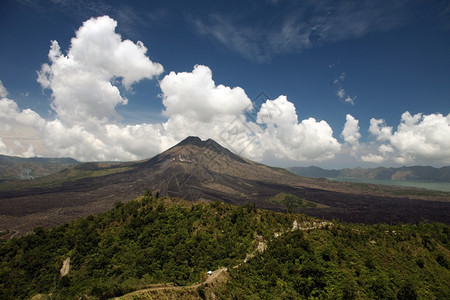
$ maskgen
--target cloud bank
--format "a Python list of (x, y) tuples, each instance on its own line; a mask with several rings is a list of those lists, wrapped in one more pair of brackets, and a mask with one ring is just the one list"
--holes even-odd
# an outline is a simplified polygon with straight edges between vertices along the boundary
[[(129, 40), (123, 40), (115, 30), (117, 22), (107, 16), (89, 19), (79, 28), (71, 42), (67, 54), (63, 54), (57, 41), (52, 41), (48, 56), (50, 63), (43, 64), (38, 73), (38, 81), (43, 88), (51, 90), (51, 107), (56, 113), (56, 119), (46, 121), (31, 109), (20, 111), (15, 101), (6, 98), (7, 92), (1, 83), (0, 118), (3, 124), (15, 124), (3, 126), (3, 132), (9, 131), (16, 125), (32, 127), (38, 130), (43, 147), (34, 147), (32, 143), (21, 152), (13, 149), (2, 140), (0, 146), (1, 153), (22, 155), (36, 149), (38, 155), (44, 147), (52, 155), (73, 157), (82, 161), (97, 160), (132, 160), (150, 157), (164, 150), (190, 135), (196, 135), (202, 138), (212, 138), (234, 151), (253, 159), (260, 160), (267, 154), (292, 160), (320, 160), (332, 158), (340, 148), (339, 142), (334, 138), (332, 128), (324, 121), (317, 121), (313, 118), (299, 121), (294, 104), (283, 95), (274, 100), (268, 99), (257, 113), (257, 122), (248, 118), (249, 113), (257, 109), (241, 87), (230, 87), (214, 83), (211, 68), (197, 64), (191, 72), (170, 72), (159, 81), (164, 109), (162, 113), (168, 119), (163, 123), (126, 125), (120, 123), (120, 116), (116, 110), (117, 106), (126, 105), (129, 101), (120, 94), (120, 87), (130, 89), (134, 83), (144, 79), (153, 79), (162, 74), (163, 68), (159, 63), (153, 62), (146, 56), (147, 48), (140, 42), (134, 43)], [(11, 140), (9, 144), (18, 144)]]
[[(8, 92), (0, 80), (0, 153), (9, 155), (30, 156), (68, 156), (82, 161), (115, 160), (125, 161), (147, 158), (160, 153), (191, 134), (205, 139), (211, 138), (233, 151), (254, 160), (263, 161), (270, 157), (272, 163), (282, 161), (291, 163), (331, 160), (345, 149), (351, 149), (351, 155), (361, 161), (374, 163), (391, 162), (410, 164), (450, 164), (450, 115), (432, 114), (428, 115), (404, 113), (396, 130), (380, 119), (371, 119), (369, 131), (374, 139), (366, 143), (361, 143), (359, 120), (350, 115), (346, 115), (346, 122), (341, 135), (344, 143), (340, 143), (333, 135), (333, 130), (326, 121), (312, 118), (299, 119), (298, 110), (287, 96), (281, 95), (274, 99), (268, 99), (257, 108), (241, 87), (230, 87), (214, 82), (211, 68), (198, 64), (189, 72), (170, 72), (160, 79), (163, 72), (162, 65), (149, 59), (143, 43), (124, 40), (115, 31), (118, 22), (106, 16), (87, 20), (76, 32), (67, 51), (63, 53), (57, 41), (52, 41), (48, 57), (50, 63), (43, 64), (38, 73), (38, 81), (43, 88), (51, 91), (51, 107), (56, 113), (56, 117), (49, 121), (30, 109), (21, 110), (15, 101), (8, 98)], [(122, 96), (121, 89), (132, 89), (133, 84), (145, 79), (152, 80), (159, 79), (165, 122), (127, 125), (120, 122), (121, 117), (116, 108), (130, 101)]]
[(386, 125), (384, 120), (371, 118), (369, 131), (378, 141), (386, 143), (379, 146), (378, 151), (383, 160), (392, 159), (396, 162), (402, 164), (410, 164), (416, 162), (421, 162), (427, 164), (450, 164), (450, 115), (434, 114), (425, 115), (420, 113), (412, 115), (407, 111), (402, 114), (400, 124), (395, 132), (392, 127)]
[(437, 113), (428, 115), (420, 113), (413, 115), (407, 111), (402, 114), (400, 122), (396, 130), (392, 126), (388, 126), (384, 120), (372, 118), (370, 121), (370, 126), (368, 131), (374, 140), (364, 143), (358, 142), (361, 136), (358, 121), (352, 115), (347, 115), (347, 121), (341, 135), (351, 150), (351, 155), (363, 162), (378, 164), (385, 163), (394, 163), (404, 165), (430, 165), (441, 166), (450, 164), (450, 113), (446, 116)]

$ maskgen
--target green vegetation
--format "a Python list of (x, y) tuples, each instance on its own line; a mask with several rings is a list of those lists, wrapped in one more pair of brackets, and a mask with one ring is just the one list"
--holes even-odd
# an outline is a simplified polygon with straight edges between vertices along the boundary
[(255, 295), (264, 299), (449, 299), (450, 289), (448, 283), (450, 279), (450, 253), (449, 249), (450, 235), (449, 226), (441, 224), (424, 224), (400, 226), (377, 225), (373, 226), (363, 226), (340, 224), (306, 232), (299, 230), (290, 232), (270, 242), (267, 250), (239, 268), (230, 270), (231, 276), (226, 288), (227, 298), (250, 299)]
[[(185, 285), (202, 282), (207, 271), (223, 267), (231, 267), (240, 263), (255, 247), (255, 238), (261, 236), (264, 240), (272, 237), (275, 231), (281, 231), (291, 226), (294, 217), (289, 215), (257, 210), (254, 206), (238, 207), (215, 202), (210, 204), (198, 203), (194, 204), (180, 200), (153, 197), (149, 193), (143, 197), (125, 204), (117, 203), (114, 209), (101, 215), (82, 218), (71, 223), (49, 229), (36, 228), (34, 234), (22, 238), (9, 240), (0, 247), (0, 299), (23, 299), (39, 293), (52, 293), (54, 299), (77, 298), (84, 295), (90, 295), (100, 299), (116, 296), (156, 283), (172, 283), (178, 285)], [(61, 277), (60, 272), (63, 261), (70, 256), (70, 270), (67, 276)]]
[(32, 180), (22, 180), (18, 181), (4, 182), (0, 183), (0, 191), (14, 190), (28, 188), (35, 188), (53, 186), (61, 184), (67, 182), (75, 181), (84, 178), (88, 178), (99, 177), (119, 173), (128, 171), (133, 169), (130, 167), (121, 167), (117, 166), (107, 167), (101, 167), (89, 169), (90, 168), (82, 168), (83, 165), (78, 165), (80, 166), (71, 167), (54, 174)]
[(292, 194), (281, 192), (269, 199), (270, 202), (278, 204), (281, 204), (285, 206), (289, 212), (293, 212), (294, 209), (299, 208), (313, 208), (318, 207), (318, 204), (304, 199)]
[[(36, 228), (34, 234), (10, 240), (0, 245), (0, 299), (25, 299), (38, 294), (51, 295), (52, 299), (72, 299), (79, 298), (104, 299), (120, 295), (155, 284), (167, 283), (184, 286), (203, 283), (207, 271), (227, 267), (229, 276), (228, 281), (214, 285), (214, 295), (225, 299), (448, 299), (450, 295), (450, 226), (436, 223), (419, 223), (415, 225), (377, 225), (371, 226), (333, 222), (322, 222), (300, 214), (286, 214), (257, 209), (252, 205), (236, 206), (220, 203), (194, 203), (176, 199), (153, 197), (149, 191), (145, 196), (124, 204), (118, 202), (113, 210), (103, 214), (79, 219), (71, 223), (49, 229)], [(200, 285), (198, 289), (189, 291), (204, 298), (211, 293), (211, 286)], [(68, 266), (70, 260), (67, 276), (61, 276), (62, 265)], [(278, 194), (275, 201), (295, 198)]]

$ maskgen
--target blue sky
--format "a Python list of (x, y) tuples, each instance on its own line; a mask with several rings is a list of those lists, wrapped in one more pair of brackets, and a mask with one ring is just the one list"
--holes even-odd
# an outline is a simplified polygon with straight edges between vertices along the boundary
[[(450, 4), (446, 1), (156, 1), (8, 1), (0, 3), (0, 81), (0, 153), (24, 156), (70, 156), (84, 161), (99, 160), (130, 160), (150, 157), (168, 148), (188, 135), (212, 138), (234, 151), (251, 159), (278, 166), (315, 165), (330, 168), (365, 166), (434, 165), (450, 165)], [(48, 59), (51, 43), (56, 40), (59, 51), (53, 48), (54, 60)], [(90, 38), (101, 30), (99, 37)]]

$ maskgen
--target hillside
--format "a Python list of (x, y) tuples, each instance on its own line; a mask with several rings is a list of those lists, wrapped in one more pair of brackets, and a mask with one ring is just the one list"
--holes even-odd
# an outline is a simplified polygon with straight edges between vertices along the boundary
[(79, 164), (79, 162), (70, 158), (48, 158), (38, 157), (26, 158), (10, 156), (0, 155), (0, 182), (14, 180), (29, 180), (49, 175), (60, 171), (74, 165)]
[(312, 205), (295, 206), (293, 210), (330, 220), (337, 219), (350, 222), (379, 223), (415, 222), (420, 219), (448, 223), (450, 212), (450, 194), (411, 188), (382, 187), (374, 185), (335, 182), (323, 179), (315, 179), (298, 176), (283, 169), (269, 167), (238, 156), (212, 140), (203, 141), (197, 137), (188, 137), (177, 145), (150, 159), (141, 161), (124, 163), (89, 163), (76, 165), (55, 174), (34, 180), (0, 184), (0, 230), (10, 230), (13, 234), (22, 235), (33, 230), (37, 226), (47, 227), (64, 223), (80, 217), (109, 210), (116, 201), (129, 201), (142, 194), (149, 189), (162, 196), (171, 196), (194, 201), (214, 201), (218, 200), (228, 203), (242, 205), (250, 203), (262, 208), (285, 212), (288, 208), (284, 201), (271, 201), (276, 194), (285, 193), (290, 194)]
[(298, 175), (315, 178), (338, 178), (373, 179), (396, 180), (416, 180), (425, 181), (450, 182), (450, 166), (436, 168), (429, 166), (418, 166), (394, 168), (388, 168), (382, 167), (365, 169), (361, 168), (334, 170), (328, 170), (317, 167), (312, 166), (308, 167), (292, 167), (287, 169)]
[[(287, 214), (257, 209), (253, 205), (235, 206), (219, 202), (207, 203), (155, 197), (149, 193), (125, 204), (116, 203), (115, 208), (106, 213), (81, 219), (50, 229), (36, 228), (33, 234), (0, 243), (0, 299), (18, 299), (29, 298), (39, 294), (35, 299), (105, 299), (126, 294), (122, 299), (218, 299), (278, 299), (308, 299), (312, 297), (323, 299), (446, 299), (450, 294), (448, 280), (450, 276), (450, 227), (442, 224), (390, 225), (353, 225), (337, 222), (325, 222), (299, 214)], [(208, 280), (207, 270), (217, 270)]]

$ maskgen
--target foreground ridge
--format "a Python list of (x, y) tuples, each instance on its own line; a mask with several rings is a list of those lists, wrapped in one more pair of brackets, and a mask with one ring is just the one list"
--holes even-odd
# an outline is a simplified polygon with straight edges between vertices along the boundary
[[(254, 296), (271, 299), (276, 297), (302, 299), (314, 297), (327, 299), (382, 298), (402, 299), (429, 298), (445, 299), (450, 292), (447, 279), (450, 275), (449, 225), (421, 223), (414, 225), (362, 225), (323, 221), (300, 214), (288, 214), (258, 209), (253, 205), (235, 206), (218, 202), (194, 202), (166, 197), (158, 198), (147, 191), (146, 195), (124, 204), (118, 201), (110, 212), (79, 219), (71, 223), (48, 229), (36, 228), (33, 234), (0, 244), (0, 276), (3, 286), (0, 290), (0, 299), (32, 298), (78, 298), (103, 299), (122, 296), (143, 299), (161, 298), (166, 299), (217, 299), (240, 299)], [(215, 270), (212, 277), (207, 277), (207, 270)]]

